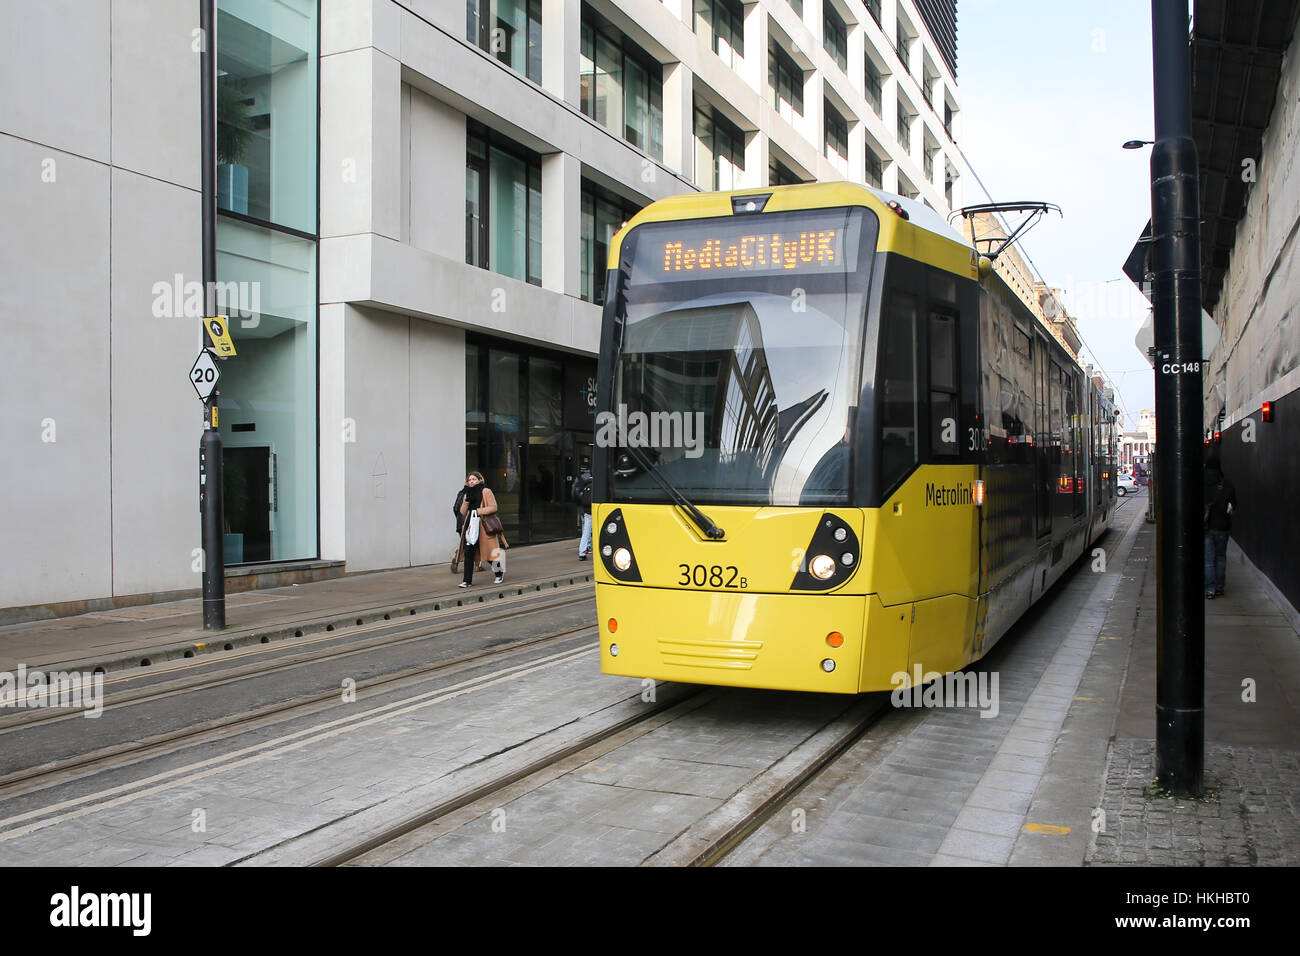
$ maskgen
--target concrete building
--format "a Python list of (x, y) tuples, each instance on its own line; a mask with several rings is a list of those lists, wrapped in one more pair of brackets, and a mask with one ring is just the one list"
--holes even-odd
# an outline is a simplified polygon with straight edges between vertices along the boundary
[[(955, 0), (218, 0), (219, 282), (239, 356), (221, 364), (220, 428), (225, 442), (226, 556), (232, 590), (272, 581), (445, 561), (453, 546), (450, 502), (467, 469), (481, 469), (496, 492), (512, 544), (571, 536), (576, 514), (567, 486), (591, 441), (591, 405), (608, 239), (644, 203), (683, 191), (847, 178), (920, 199), (944, 213), (961, 202)], [(201, 411), (185, 376), (201, 345), (198, 3), (152, 0), (108, 5), (55, 0), (14, 10), (0, 61), (0, 167), (11, 187), (0, 198), (3, 290), (15, 321), (0, 386), (0, 438), (13, 460), (0, 474), (4, 542), (0, 621), (127, 604), (198, 588), (197, 450)]]
[(1120, 441), (1120, 466), (1130, 472), (1135, 461), (1141, 459), (1144, 463), (1149, 462), (1151, 456), (1154, 452), (1156, 436), (1155, 415), (1150, 409), (1142, 409), (1132, 430), (1122, 433)]

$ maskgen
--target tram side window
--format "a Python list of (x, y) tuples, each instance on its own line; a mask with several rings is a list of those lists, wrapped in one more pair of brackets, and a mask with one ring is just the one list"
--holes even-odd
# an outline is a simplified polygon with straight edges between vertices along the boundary
[(958, 402), (956, 324), (953, 316), (931, 313), (929, 317), (930, 385), (930, 420), (931, 452), (937, 455), (956, 456), (961, 454), (959, 400)]
[(899, 293), (892, 296), (887, 312), (879, 370), (881, 465), (881, 493), (888, 494), (917, 462), (917, 385), (916, 378), (917, 338), (917, 305), (914, 297)]

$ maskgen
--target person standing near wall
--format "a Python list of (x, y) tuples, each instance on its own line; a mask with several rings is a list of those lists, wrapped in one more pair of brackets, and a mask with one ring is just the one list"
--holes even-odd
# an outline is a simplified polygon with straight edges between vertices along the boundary
[(1211, 599), (1224, 594), (1226, 571), (1226, 551), (1231, 525), (1231, 515), (1237, 504), (1234, 484), (1223, 473), (1219, 459), (1211, 455), (1205, 462), (1205, 483), (1204, 487), (1205, 521), (1204, 585), (1206, 598)]

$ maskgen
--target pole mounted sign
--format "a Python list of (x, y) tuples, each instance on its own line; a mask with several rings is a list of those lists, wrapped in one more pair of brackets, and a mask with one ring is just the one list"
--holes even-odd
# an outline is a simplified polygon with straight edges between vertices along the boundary
[(190, 380), (200, 398), (206, 401), (210, 397), (218, 382), (221, 374), (211, 351), (205, 348), (201, 352), (191, 368), (189, 374)]
[(208, 338), (211, 342), (211, 348), (215, 350), (217, 357), (224, 358), (236, 356), (236, 350), (230, 337), (227, 316), (212, 316), (204, 320), (205, 331)]

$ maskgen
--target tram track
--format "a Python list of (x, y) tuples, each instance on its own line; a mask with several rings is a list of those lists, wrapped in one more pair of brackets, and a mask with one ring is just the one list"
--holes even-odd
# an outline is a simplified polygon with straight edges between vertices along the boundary
[[(120, 693), (104, 703), (104, 711), (159, 700), (181, 693), (214, 688), (253, 676), (261, 677), (309, 665), (331, 662), (380, 648), (393, 648), (433, 638), (466, 627), (479, 626), (479, 620), (495, 624), (550, 611), (567, 608), (592, 600), (589, 587), (575, 584), (546, 593), (563, 595), (561, 600), (535, 604), (536, 597), (529, 592), (495, 602), (425, 612), (437, 616), (436, 620), (426, 616), (374, 622), (343, 631), (318, 632), (311, 635), (244, 647), (221, 655), (167, 662), (175, 667), (167, 671), (117, 673), (104, 679), (104, 688), (148, 682), (138, 690)], [(39, 725), (83, 718), (81, 710), (30, 710), (0, 717), (0, 740), (9, 733)], [(259, 664), (255, 660), (296, 651), (288, 657)], [(321, 654), (319, 645), (336, 643), (344, 646)], [(219, 673), (201, 673), (208, 667), (224, 667)], [(356, 642), (359, 635), (376, 634), (375, 638)], [(418, 632), (394, 640), (394, 636), (414, 630)], [(183, 674), (178, 679), (167, 680), (172, 673)], [(251, 661), (243, 666), (237, 666), (242, 659)]]
[[(445, 831), (482, 814), (474, 806), (484, 802), (503, 803), (529, 792), (674, 720), (706, 704), (717, 696), (718, 689), (695, 685), (672, 685), (681, 691), (669, 699), (648, 704), (644, 710), (597, 729), (522, 765), (465, 790), (411, 816), (406, 817), (374, 834), (315, 861), (316, 866), (374, 865), (403, 850), (402, 842), (411, 837), (417, 843), (436, 838), (435, 830)], [(469, 810), (458, 820), (457, 811)]]
[[(340, 689), (333, 688), (136, 740), (113, 745), (0, 776), (0, 799), (6, 799), (138, 763), (326, 710), (340, 702)], [(507, 662), (521, 655), (596, 631), (593, 623), (582, 623), (486, 648), (480, 648), (445, 659), (358, 681), (354, 689), (358, 698), (397, 690), (434, 676), (453, 676), (473, 668)], [(459, 628), (476, 625), (477, 621), (454, 620), (442, 621), (438, 628), (395, 641), (373, 640), (326, 655), (300, 655), (254, 671), (258, 677), (316, 664), (334, 662), (357, 654), (427, 640)], [(113, 707), (136, 706), (199, 690), (209, 690), (250, 676), (247, 672), (236, 674), (224, 673), (215, 681), (196, 681), (180, 687), (149, 688), (131, 698), (115, 702)], [(491, 605), (490, 623), (539, 615), (589, 602), (591, 596), (583, 594), (537, 606), (519, 608), (506, 615), (499, 604)], [(408, 630), (413, 624), (403, 621), (400, 626)], [(63, 720), (79, 715), (59, 715)], [(6, 730), (26, 729), (30, 724)]]
[[(668, 684), (659, 687), (676, 689), (677, 693), (611, 725), (596, 730), (523, 765), (479, 783), (312, 861), (318, 866), (352, 866), (383, 865), (466, 824), (604, 758), (617, 759), (619, 750), (673, 722), (685, 719), (731, 692), (728, 688)], [(641, 862), (641, 866), (708, 866), (720, 861), (813, 778), (864, 737), (888, 708), (888, 695), (873, 695), (855, 700), (717, 807)]]

